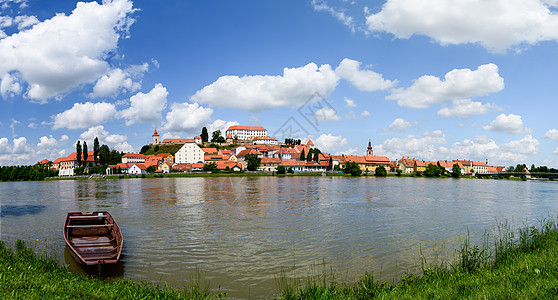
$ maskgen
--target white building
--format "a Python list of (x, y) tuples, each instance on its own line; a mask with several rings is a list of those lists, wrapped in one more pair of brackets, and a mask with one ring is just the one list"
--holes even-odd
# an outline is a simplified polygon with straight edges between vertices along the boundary
[(192, 140), (185, 143), (175, 154), (175, 163), (191, 163), (189, 164), (198, 163), (204, 163), (204, 151)]
[(256, 137), (266, 137), (267, 135), (267, 130), (264, 128), (260, 126), (245, 126), (235, 125), (237, 126), (232, 126), (227, 129), (225, 135), (226, 136), (230, 133), (232, 137), (241, 140), (251, 140)]
[(146, 172), (146, 170), (145, 165), (141, 164), (133, 164), (128, 170), (127, 174), (145, 174)]
[(136, 153), (126, 153), (126, 154), (122, 156), (122, 158), (121, 162), (124, 163), (135, 163), (144, 164), (146, 159), (145, 155)]
[(252, 139), (254, 145), (278, 145), (278, 141), (275, 138), (267, 136), (259, 136)]

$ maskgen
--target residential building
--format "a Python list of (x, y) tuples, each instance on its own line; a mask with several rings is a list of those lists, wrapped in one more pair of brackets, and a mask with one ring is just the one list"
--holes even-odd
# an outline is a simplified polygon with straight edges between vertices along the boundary
[(195, 138), (194, 136), (194, 141), (196, 144), (200, 144), (202, 143), (202, 139), (201, 136), (196, 136)]
[(232, 139), (245, 140), (251, 140), (255, 137), (262, 137), (267, 136), (267, 130), (260, 126), (244, 126), (236, 125), (229, 127), (226, 131), (226, 135), (231, 134)]
[(203, 165), (204, 159), (204, 152), (192, 139), (192, 142), (188, 142), (183, 145), (175, 154), (175, 163), (202, 163)]
[(179, 144), (190, 143), (195, 142), (195, 139), (165, 139), (161, 142), (164, 144)]
[(398, 161), (398, 167), (402, 172), (403, 173), (409, 174), (414, 172), (415, 164), (415, 159), (405, 158), (404, 157)]
[(145, 163), (146, 159), (146, 156), (142, 154), (136, 153), (127, 153), (122, 156), (122, 163), (137, 163), (141, 164)]
[(145, 165), (141, 164), (133, 163), (132, 164), (129, 168), (127, 173), (130, 174), (144, 174), (146, 173), (146, 169)]
[(260, 165), (258, 169), (260, 171), (270, 171), (268, 172), (276, 171), (277, 167), (280, 165), (282, 160), (279, 158), (273, 158), (265, 157), (261, 159)]
[(157, 157), (160, 157), (164, 163), (170, 164), (168, 165), (171, 166), (174, 164), (174, 156), (170, 153), (160, 153), (162, 154), (158, 154)]
[(255, 137), (252, 139), (252, 143), (255, 145), (278, 145), (278, 141), (275, 138), (267, 136), (262, 136), (260, 137)]

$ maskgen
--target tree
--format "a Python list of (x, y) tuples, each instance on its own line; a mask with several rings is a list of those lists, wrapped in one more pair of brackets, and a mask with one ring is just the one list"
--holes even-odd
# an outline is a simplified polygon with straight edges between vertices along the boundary
[(209, 171), (213, 172), (213, 171), (217, 170), (217, 166), (215, 162), (211, 162), (211, 163), (204, 164), (203, 168), (201, 169), (204, 171)]
[(247, 160), (247, 170), (252, 171), (256, 171), (260, 164), (261, 160), (256, 154), (248, 154), (245, 157), (246, 162)]
[(300, 160), (303, 161), (305, 160), (305, 154), (304, 149), (303, 149), (300, 155)]
[(519, 172), (524, 173), (526, 169), (526, 168), (525, 164), (517, 164), (517, 166), (515, 168), (515, 172)]
[(86, 141), (84, 141), (83, 146), (83, 154), (84, 166), (87, 166), (88, 153), (88, 149)]
[(455, 163), (452, 168), (452, 176), (455, 178), (459, 178), (461, 173), (461, 169), (457, 163)]
[(160, 147), (158, 146), (160, 145), (155, 145), (153, 151), (155, 155), (156, 153), (157, 152), (158, 152)]
[(356, 162), (349, 161), (344, 164), (344, 172), (352, 175), (353, 176), (357, 176), (361, 175), (362, 171), (359, 166)]
[(530, 170), (532, 172), (536, 172), (537, 170), (537, 169), (533, 163)]
[(515, 167), (514, 166), (510, 166), (507, 168), (508, 172), (514, 172), (515, 171)]
[(436, 177), (440, 176), (440, 172), (439, 168), (435, 165), (431, 163), (426, 167), (426, 169), (423, 174), (427, 177)]
[(286, 168), (284, 166), (280, 165), (278, 167), (277, 165), (276, 171), (277, 169), (277, 174), (286, 174)]
[(141, 148), (140, 153), (140, 154), (144, 154), (150, 149), (150, 145), (145, 145)]
[(94, 158), (95, 164), (98, 164), (99, 160), (99, 156), (98, 158), (99, 152), (99, 147), (100, 147), (98, 138), (96, 137), (95, 136), (93, 149), (94, 153)]
[(100, 148), (99, 153), (99, 163), (102, 165), (106, 164), (109, 162), (110, 156), (110, 150), (108, 146), (103, 144)]
[(402, 174), (402, 170), (398, 168), (397, 170), (396, 168), (396, 176), (401, 176)]
[(78, 168), (81, 164), (82, 150), (82, 149), (80, 141), (78, 139), (76, 146), (76, 157), (78, 165)]
[(219, 141), (219, 137), (221, 137), (221, 131), (219, 130), (215, 130), (217, 131), (213, 131), (212, 136), (211, 142), (216, 143), (220, 142)]
[(294, 174), (294, 171), (292, 167), (290, 167), (287, 169), (287, 173), (292, 174)]
[(201, 136), (200, 134), (203, 143), (209, 142), (208, 141), (208, 137), (209, 139), (207, 128), (205, 127), (203, 127), (202, 130)]
[(114, 165), (120, 163), (121, 163), (123, 154), (122, 152), (118, 152), (117, 150), (113, 149), (110, 150), (110, 151), (108, 163)]
[(387, 172), (384, 166), (380, 166), (375, 169), (375, 176), (387, 176)]
[(149, 173), (154, 173), (156, 170), (155, 166), (151, 165), (150, 166), (146, 168), (146, 172)]

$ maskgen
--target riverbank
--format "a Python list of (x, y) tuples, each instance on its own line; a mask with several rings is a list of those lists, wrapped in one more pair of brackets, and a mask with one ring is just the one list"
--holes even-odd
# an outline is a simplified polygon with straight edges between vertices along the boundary
[[(302, 280), (292, 279), (285, 271), (277, 275), (277, 283), (280, 289), (279, 299), (454, 299), (458, 298), (479, 299), (483, 298), (530, 299), (546, 299), (558, 297), (558, 224), (554, 221), (547, 221), (537, 228), (533, 227), (520, 229), (517, 236), (504, 225), (497, 226), (499, 234), (489, 243), (487, 238), (482, 246), (473, 245), (466, 239), (456, 251), (459, 255), (459, 260), (451, 264), (429, 265), (423, 258), (422, 263), (423, 274), (408, 274), (396, 284), (381, 283), (374, 281), (372, 274), (366, 273), (352, 284), (338, 281), (325, 270), (321, 274)], [(0, 241), (0, 295), (1, 299), (26, 298), (68, 298), (119, 299), (154, 298), (177, 299), (219, 299), (227, 296), (209, 292), (209, 287), (199, 275), (181, 290), (147, 284), (139, 284), (126, 280), (107, 281), (71, 273), (57, 264), (55, 258), (39, 257), (21, 241), (17, 241), (15, 253)]]

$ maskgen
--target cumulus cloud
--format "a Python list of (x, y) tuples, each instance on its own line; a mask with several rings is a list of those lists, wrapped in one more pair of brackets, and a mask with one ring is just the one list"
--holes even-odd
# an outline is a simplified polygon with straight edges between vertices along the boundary
[(349, 107), (351, 108), (356, 107), (356, 105), (354, 101), (346, 97), (345, 96), (344, 100), (346, 104), (346, 105), (344, 106)]
[(103, 125), (99, 125), (90, 128), (86, 131), (80, 134), (80, 140), (86, 141), (91, 151), (96, 136), (99, 140), (99, 144), (105, 144), (110, 147), (118, 151), (129, 152), (133, 152), (134, 150), (132, 146), (127, 143), (127, 136), (115, 134), (111, 134), (105, 129)]
[(546, 139), (555, 140), (553, 141), (558, 141), (558, 130), (556, 129), (549, 129), (545, 134), (544, 138)]
[(36, 16), (31, 16), (23, 15), (21, 16), (16, 16), (14, 19), (14, 23), (16, 23), (19, 31), (30, 27), (36, 24), (40, 23)]
[(323, 152), (331, 153), (336, 151), (338, 148), (342, 147), (347, 144), (347, 140), (341, 136), (334, 136), (330, 133), (331, 134), (323, 134), (318, 137), (314, 142), (315, 146)]
[(364, 118), (370, 116), (370, 112), (369, 112), (366, 110), (365, 110), (361, 113), (361, 117)]
[[(0, 40), (0, 73), (3, 79), (6, 73), (17, 72), (28, 85), (26, 96), (37, 101), (44, 103), (47, 99), (58, 95), (78, 86), (83, 83), (93, 82), (110, 68), (105, 60), (108, 54), (116, 49), (118, 41), (122, 34), (126, 34), (129, 27), (134, 21), (129, 15), (134, 12), (132, 1), (126, 0), (104, 1), (102, 5), (94, 1), (89, 3), (79, 2), (70, 15), (60, 13), (48, 20), (35, 24), (32, 28), (24, 30)], [(34, 23), (34, 19), (28, 17), (21, 20), (20, 24), (24, 27)]]
[(219, 107), (232, 107), (254, 112), (260, 111), (277, 107), (284, 107), (301, 105), (316, 93), (326, 97), (334, 90), (338, 83), (338, 78), (331, 66), (326, 64), (319, 67), (314, 63), (310, 63), (302, 67), (296, 68), (284, 68), (283, 75), (274, 76), (270, 75), (238, 76), (222, 76), (213, 83), (196, 92), (190, 99), (195, 102), (205, 103)]
[(171, 106), (171, 111), (166, 114), (166, 121), (163, 127), (164, 130), (175, 132), (188, 132), (193, 133), (199, 131), (202, 126), (208, 123), (213, 112), (212, 108), (206, 108), (201, 106), (196, 103), (190, 104), (192, 103), (183, 102), (185, 103), (173, 103)]
[(479, 44), (493, 52), (504, 52), (510, 47), (523, 44), (533, 45), (543, 41), (558, 40), (558, 17), (555, 12), (556, 5), (555, 1), (537, 0), (510, 0), (506, 1), (492, 0), (452, 0), (430, 1), (402, 0), (388, 0), (378, 13), (368, 15), (366, 22), (369, 31), (392, 33), (397, 38), (406, 39), (414, 35), (426, 35), (443, 45), (468, 43)]
[(7, 73), (2, 76), (0, 84), (0, 95), (5, 99), (6, 99), (19, 95), (22, 91), (22, 87), (20, 83), (20, 79), (17, 73), (9, 74), (11, 73)]
[(371, 70), (361, 70), (361, 62), (352, 59), (344, 58), (335, 70), (335, 73), (341, 78), (346, 80), (350, 82), (358, 89), (362, 91), (366, 91), (371, 92), (375, 91), (388, 89), (392, 87), (396, 84), (396, 81), (385, 80), (382, 75), (375, 72)]
[(64, 135), (66, 134), (62, 135), (59, 141), (62, 142), (67, 141), (69, 139), (68, 135)]
[(43, 158), (39, 159), (40, 151), (36, 151), (27, 143), (27, 139), (25, 137), (21, 137), (12, 139), (12, 143), (9, 142), (8, 138), (2, 137), (4, 138), (0, 138), (0, 165), (6, 166), (7, 165), (28, 165), (33, 164), (37, 162)]
[(211, 133), (217, 130), (220, 130), (224, 138), (225, 136), (226, 138), (225, 134), (226, 130), (231, 126), (240, 125), (237, 121), (228, 121), (217, 119), (219, 120), (216, 120), (212, 123), (207, 126), (208, 132), (211, 136)]
[(146, 62), (142, 65), (133, 65), (124, 70), (117, 68), (111, 70), (106, 74), (99, 78), (93, 88), (93, 92), (88, 96), (92, 98), (101, 97), (115, 96), (122, 92), (135, 92), (141, 88), (141, 84), (140, 82), (143, 76), (144, 72), (148, 71), (149, 66)]
[[(396, 118), (389, 126), (387, 129), (387, 130), (392, 131), (403, 131), (413, 126), (414, 125), (410, 122), (402, 118)], [(415, 124), (416, 126), (416, 121)]]
[(374, 150), (377, 155), (384, 155), (389, 157), (392, 159), (400, 158), (404, 156), (409, 156), (413, 158), (429, 160), (440, 159), (440, 157), (437, 145), (446, 144), (445, 134), (440, 130), (436, 130), (432, 132), (425, 132), (422, 136), (418, 137), (414, 135), (410, 135), (404, 138), (393, 138), (385, 140), (382, 144), (375, 146)]
[(350, 29), (353, 33), (356, 31), (355, 27), (355, 23), (353, 17), (348, 15), (344, 11), (337, 9), (333, 8), (323, 1), (316, 0), (312, 0), (311, 4), (316, 11), (324, 11), (329, 13), (334, 17), (340, 21)]
[(492, 121), (490, 125), (483, 126), (483, 129), (487, 130), (494, 131), (506, 132), (514, 134), (521, 133), (528, 130), (523, 126), (523, 122), (521, 116), (513, 114), (505, 115), (506, 114), (501, 114), (496, 117), (496, 119)]
[(386, 98), (390, 100), (396, 100), (398, 105), (407, 107), (418, 108), (427, 108), (431, 105), (441, 103), (448, 100), (456, 100), (479, 96), (483, 96), (500, 91), (504, 88), (504, 80), (498, 73), (498, 66), (491, 64), (482, 65), (473, 71), (469, 69), (455, 69), (449, 72), (444, 76), (444, 80), (434, 76), (428, 75), (423, 76), (415, 80), (411, 86), (405, 89), (403, 88), (393, 89), (391, 94)]
[(54, 119), (53, 129), (65, 128), (72, 129), (82, 129), (101, 124), (107, 121), (116, 115), (117, 112), (114, 104), (102, 102), (98, 103), (87, 102), (85, 103), (75, 103), (72, 108), (56, 115), (51, 117)]
[(553, 152), (553, 154), (558, 155), (558, 146)]
[(438, 115), (444, 117), (460, 117), (466, 119), (473, 115), (477, 115), (484, 114), (488, 113), (494, 110), (500, 109), (500, 107), (493, 103), (487, 103), (483, 104), (480, 102), (475, 102), (470, 99), (460, 99), (458, 100), (454, 100), (451, 107), (445, 107), (441, 109), (437, 112)]
[(40, 138), (40, 142), (36, 145), (40, 148), (52, 148), (57, 146), (58, 144), (57, 140), (51, 135), (47, 136), (44, 136)]
[(339, 120), (340, 118), (337, 114), (337, 112), (333, 109), (328, 107), (324, 107), (320, 109), (314, 114), (314, 118), (319, 121), (325, 121), (327, 122)]
[(146, 94), (139, 92), (130, 98), (130, 107), (122, 111), (121, 112), (121, 116), (126, 119), (126, 125), (131, 125), (137, 122), (156, 122), (162, 120), (162, 110), (166, 107), (168, 91), (161, 83), (157, 83), (153, 89)]

